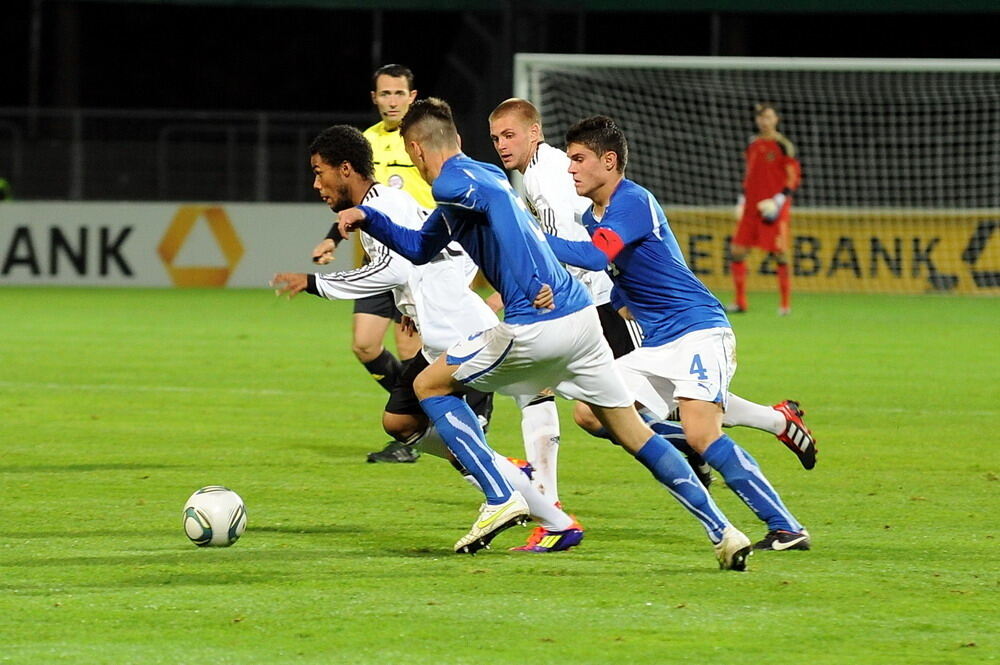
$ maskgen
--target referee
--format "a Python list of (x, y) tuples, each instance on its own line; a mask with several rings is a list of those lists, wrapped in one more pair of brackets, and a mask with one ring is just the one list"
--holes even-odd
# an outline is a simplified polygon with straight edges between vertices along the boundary
[[(407, 191), (424, 208), (435, 208), (430, 186), (423, 181), (406, 152), (399, 125), (417, 95), (412, 71), (403, 65), (389, 64), (377, 69), (372, 76), (372, 101), (382, 119), (363, 132), (372, 147), (375, 180), (380, 183)], [(403, 361), (416, 356), (422, 346), (419, 335), (408, 336), (395, 326), (396, 347), (400, 355), (398, 360), (382, 343), (392, 321), (399, 323), (401, 318), (390, 290), (382, 294), (355, 300), (353, 320), (353, 352), (377, 382), (388, 391), (392, 390), (402, 373)], [(415, 462), (419, 453), (397, 441), (390, 441), (382, 451), (369, 453), (367, 462)]]

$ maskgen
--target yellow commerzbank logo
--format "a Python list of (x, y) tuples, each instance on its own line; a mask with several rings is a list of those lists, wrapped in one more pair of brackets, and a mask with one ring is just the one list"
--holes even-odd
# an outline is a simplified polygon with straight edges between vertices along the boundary
[[(157, 250), (175, 286), (181, 287), (210, 286), (224, 286), (242, 257), (244, 249), (223, 207), (190, 205), (179, 208), (163, 237)], [(225, 266), (218, 267), (208, 266), (175, 266), (174, 261), (196, 223), (202, 216), (206, 220), (226, 262)]]

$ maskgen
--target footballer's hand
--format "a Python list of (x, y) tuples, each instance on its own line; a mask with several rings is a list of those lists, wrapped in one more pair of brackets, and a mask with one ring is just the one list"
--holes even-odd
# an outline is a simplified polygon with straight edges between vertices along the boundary
[(620, 316), (624, 319), (630, 321), (635, 321), (634, 317), (627, 306), (623, 306), (617, 310)]
[(761, 200), (757, 204), (757, 208), (765, 222), (772, 223), (776, 221), (785, 203), (787, 198), (784, 193), (778, 193), (773, 197)]
[(346, 239), (350, 232), (358, 228), (367, 219), (364, 212), (355, 207), (340, 212), (338, 218), (338, 224), (341, 235)]
[(312, 253), (312, 261), (317, 264), (322, 265), (330, 263), (334, 258), (335, 244), (333, 240), (329, 238), (326, 238), (315, 247)]
[(308, 275), (299, 273), (279, 273), (274, 275), (270, 282), (270, 286), (275, 289), (276, 296), (285, 296), (289, 299), (293, 298), (299, 293), (306, 289), (308, 282)]
[(403, 315), (399, 324), (400, 331), (409, 337), (413, 337), (418, 331), (415, 322), (412, 317)]
[(739, 195), (736, 203), (734, 207), (734, 216), (736, 221), (740, 221), (743, 217), (745, 202), (745, 195)]
[(543, 284), (542, 287), (536, 295), (533, 302), (533, 306), (537, 309), (546, 309), (550, 310), (554, 309), (554, 295), (551, 287), (547, 284)]

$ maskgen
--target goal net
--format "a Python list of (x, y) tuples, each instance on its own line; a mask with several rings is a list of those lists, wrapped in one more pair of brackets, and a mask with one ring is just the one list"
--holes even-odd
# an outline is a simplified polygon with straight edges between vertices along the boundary
[[(776, 59), (517, 54), (515, 66), (515, 95), (532, 100), (541, 110), (547, 141), (562, 148), (565, 131), (576, 120), (599, 112), (616, 118), (631, 143), (627, 175), (654, 192), (663, 206), (692, 268), (712, 289), (730, 289), (726, 254), (744, 167), (742, 153), (755, 129), (752, 106), (761, 101), (774, 102), (781, 114), (780, 130), (795, 144), (804, 175), (793, 203), (790, 259), (796, 291), (942, 292), (1000, 294), (1000, 61), (968, 61)], [(773, 266), (759, 250), (749, 258), (750, 289), (774, 289)]]

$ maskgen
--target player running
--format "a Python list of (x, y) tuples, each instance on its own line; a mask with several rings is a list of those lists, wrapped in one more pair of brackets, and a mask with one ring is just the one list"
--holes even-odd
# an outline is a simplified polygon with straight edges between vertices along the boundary
[(758, 131), (744, 152), (746, 168), (737, 208), (737, 227), (731, 242), (731, 269), (735, 291), (735, 301), (728, 311), (738, 313), (747, 311), (746, 281), (747, 271), (745, 260), (752, 247), (757, 247), (769, 253), (776, 261), (780, 300), (779, 315), (788, 315), (791, 311), (790, 295), (791, 291), (788, 263), (788, 250), (790, 238), (790, 213), (793, 194), (800, 184), (801, 170), (794, 144), (777, 130), (780, 117), (776, 107), (768, 101), (755, 105), (755, 121)]
[(642, 422), (600, 330), (598, 316), (583, 286), (558, 263), (537, 226), (499, 168), (469, 159), (460, 151), (460, 141), (448, 104), (435, 98), (414, 102), (401, 127), (408, 153), (433, 191), (438, 206), (420, 230), (407, 229), (372, 207), (362, 205), (339, 214), (342, 234), (360, 228), (419, 265), (428, 262), (453, 239), (460, 243), (501, 296), (505, 307), (505, 321), (454, 346), (416, 377), (414, 387), (423, 408), (454, 455), (474, 475), (487, 498), (470, 530), (455, 544), (456, 551), (473, 553), (486, 546), (501, 530), (523, 521), (527, 511), (523, 498), (496, 469), (494, 454), (472, 410), (453, 393), (465, 387), (511, 394), (532, 394), (552, 385), (558, 395), (587, 402), (608, 429), (704, 527), (714, 547), (721, 568), (743, 570), (752, 547), (748, 538), (728, 522), (679, 452)]
[(551, 236), (547, 238), (557, 257), (566, 263), (593, 270), (606, 268), (624, 302), (646, 333), (642, 346), (617, 361), (629, 385), (637, 391), (651, 384), (666, 404), (678, 401), (684, 436), (768, 528), (768, 534), (753, 547), (772, 550), (809, 549), (810, 536), (783, 503), (751, 455), (721, 431), (729, 386), (736, 368), (735, 337), (721, 304), (689, 269), (658, 202), (650, 192), (624, 176), (629, 152), (625, 135), (610, 117), (592, 116), (573, 125), (566, 134), (567, 152), (576, 191), (594, 202), (582, 219), (592, 240), (579, 242)]
[[(581, 222), (581, 217), (593, 202), (577, 193), (568, 170), (570, 162), (565, 152), (545, 142), (539, 111), (530, 101), (512, 97), (499, 104), (489, 117), (491, 139), (504, 167), (520, 173), (524, 200), (546, 234), (572, 240), (590, 241), (590, 237)], [(771, 407), (751, 402), (729, 393), (723, 421), (725, 427), (746, 426), (770, 432), (797, 456), (804, 468), (812, 469), (816, 461), (816, 443), (804, 421), (798, 402), (786, 400)], [(641, 345), (642, 331), (637, 322), (623, 318), (610, 303), (612, 282), (603, 270), (592, 271), (570, 266), (569, 271), (588, 287), (600, 316), (603, 331), (616, 359)], [(536, 469), (535, 478), (548, 496), (555, 496), (558, 446), (544, 445), (544, 440), (530, 447), (531, 438), (525, 437), (527, 461)], [(660, 431), (681, 448), (705, 482), (710, 478), (701, 458), (666, 423)], [(657, 412), (661, 420), (678, 420), (677, 410), (666, 407), (658, 397), (647, 392), (647, 406)], [(591, 432), (599, 430), (600, 424), (588, 409), (579, 407), (573, 412), (578, 425)]]
[[(303, 291), (332, 300), (354, 300), (388, 292), (398, 308), (411, 318), (422, 333), (423, 349), (405, 364), (397, 383), (393, 386), (383, 414), (383, 429), (397, 440), (450, 461), (468, 480), (471, 476), (448, 451), (429, 423), (413, 392), (413, 380), (426, 366), (459, 340), (498, 323), (495, 313), (468, 286), (477, 268), (457, 244), (450, 243), (426, 265), (415, 266), (367, 234), (361, 232), (361, 241), (372, 262), (355, 270), (322, 274), (279, 273), (271, 281), (280, 293), (293, 297)], [(328, 128), (315, 138), (310, 148), (315, 189), (334, 212), (363, 203), (413, 228), (420, 228), (429, 213), (407, 193), (374, 181), (371, 147), (356, 128), (342, 125)], [(545, 543), (545, 549), (525, 549), (544, 552), (564, 550), (582, 542), (583, 530), (572, 518), (532, 487), (528, 476), (503, 456), (497, 455), (493, 461), (504, 477), (524, 495), (531, 515), (548, 534), (556, 536)], [(492, 394), (465, 388), (461, 393), (477, 416), (488, 422), (491, 414)]]
[[(364, 136), (372, 146), (375, 181), (407, 192), (423, 207), (431, 209), (434, 205), (429, 186), (421, 179), (406, 153), (398, 130), (399, 124), (417, 94), (412, 70), (400, 64), (388, 64), (377, 69), (372, 76), (371, 100), (382, 119), (364, 131)], [(382, 387), (391, 392), (403, 370), (403, 361), (415, 356), (421, 347), (419, 335), (408, 335), (395, 325), (395, 340), (399, 359), (384, 347), (383, 341), (390, 324), (402, 321), (391, 292), (386, 291), (354, 300), (352, 351), (370, 374)], [(393, 439), (380, 451), (368, 453), (367, 462), (412, 463), (418, 459), (419, 452)], [(341, 239), (334, 232), (313, 249), (313, 260), (322, 266), (332, 260), (335, 243)]]

